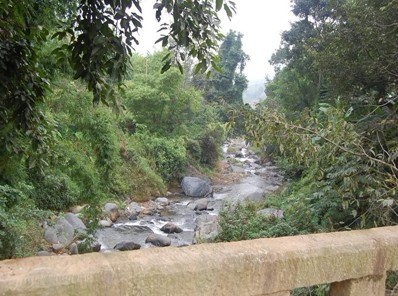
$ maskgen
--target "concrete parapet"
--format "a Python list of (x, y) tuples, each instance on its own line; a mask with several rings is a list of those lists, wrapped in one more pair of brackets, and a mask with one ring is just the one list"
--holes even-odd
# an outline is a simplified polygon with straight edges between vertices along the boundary
[(295, 288), (324, 283), (332, 283), (332, 295), (378, 295), (384, 283), (386, 270), (398, 270), (398, 227), (384, 227), (367, 230), (310, 235), (213, 244), (204, 244), (181, 248), (151, 249), (124, 252), (104, 253), (96, 253), (72, 256), (34, 257), (21, 259), (0, 261), (0, 295), (152, 295), (288, 295), (288, 291)]

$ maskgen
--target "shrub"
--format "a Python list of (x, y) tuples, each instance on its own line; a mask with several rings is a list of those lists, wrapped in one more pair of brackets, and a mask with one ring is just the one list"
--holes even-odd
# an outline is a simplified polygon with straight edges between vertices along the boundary
[(221, 211), (219, 216), (220, 232), (217, 238), (220, 241), (233, 241), (253, 239), (263, 237), (273, 237), (286, 236), (298, 234), (297, 229), (293, 227), (286, 221), (282, 219), (277, 219), (274, 217), (267, 217), (257, 213), (261, 208), (261, 204), (250, 202), (246, 202), (244, 203), (237, 203), (236, 205), (230, 204), (225, 205)]
[(220, 124), (212, 124), (205, 129), (203, 133), (199, 136), (200, 150), (201, 150), (200, 163), (205, 166), (210, 167), (214, 167), (219, 158), (221, 154), (221, 146), (225, 139), (225, 131), (224, 127)]
[(199, 163), (201, 158), (202, 152), (200, 144), (198, 140), (191, 139), (187, 139), (185, 145), (187, 153), (190, 159), (195, 163)]
[(146, 155), (141, 143), (137, 141), (129, 141), (135, 143), (128, 143), (121, 154), (122, 154), (123, 161), (120, 172), (125, 177), (125, 181), (128, 185), (128, 189), (134, 197), (134, 200), (138, 201), (142, 201), (146, 200), (150, 197), (165, 191), (165, 185), (162, 178), (150, 164), (150, 160), (146, 157), (141, 155)]
[(168, 182), (174, 179), (179, 178), (183, 171), (186, 163), (186, 151), (183, 139), (173, 139), (159, 138), (152, 136), (151, 137), (146, 134), (140, 134), (139, 138), (143, 146), (145, 151), (145, 155), (153, 164), (155, 169), (164, 181)]
[(285, 116), (276, 110), (262, 109), (247, 113), (247, 127), (250, 132), (250, 141), (262, 146), (266, 143), (272, 143), (277, 148), (275, 152), (288, 163), (291, 167), (296, 166), (301, 179), (298, 185), (290, 190), (290, 195), (286, 196), (286, 212), (291, 211), (293, 226), (300, 225), (301, 230), (310, 232), (319, 231), (370, 227), (396, 224), (398, 220), (397, 209), (397, 193), (398, 184), (396, 176), (398, 171), (395, 162), (397, 148), (395, 140), (387, 141), (388, 145), (381, 142), (388, 140), (386, 133), (380, 133), (371, 129), (365, 133), (358, 124), (348, 121), (353, 109), (344, 110), (338, 100), (335, 107), (320, 103), (319, 112), (314, 115), (303, 112), (301, 118), (294, 121), (287, 120)]
[(59, 211), (64, 210), (75, 204), (78, 199), (79, 193), (78, 187), (76, 185), (66, 174), (60, 173), (55, 172), (55, 173), (46, 174), (41, 180), (36, 183), (36, 188), (34, 194), (34, 198), (36, 206), (41, 209), (45, 209)]
[[(42, 220), (47, 213), (43, 211), (38, 210), (28, 198), (25, 192), (19, 189), (14, 188), (8, 185), (0, 185), (0, 260), (5, 259), (30, 255), (38, 248), (41, 242), (42, 234), (42, 230), (38, 222)], [(32, 191), (31, 187), (25, 185), (23, 190), (27, 192)]]
[(109, 184), (113, 181), (111, 177), (119, 165), (121, 160), (119, 154), (119, 145), (117, 135), (118, 132), (116, 123), (114, 122), (115, 116), (108, 111), (111, 111), (98, 108), (93, 113), (89, 121), (87, 133), (90, 138), (96, 157), (97, 166), (102, 175), (102, 179)]

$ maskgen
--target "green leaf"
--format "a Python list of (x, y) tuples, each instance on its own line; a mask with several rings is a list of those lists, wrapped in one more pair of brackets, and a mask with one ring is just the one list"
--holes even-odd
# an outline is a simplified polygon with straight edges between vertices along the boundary
[(183, 74), (184, 70), (183, 72), (183, 68), (180, 62), (177, 62), (178, 67), (181, 74)]
[(223, 2), (223, 0), (216, 0), (216, 11), (218, 11), (222, 8)]
[(225, 4), (224, 5), (224, 9), (228, 17), (231, 19), (233, 14), (229, 6)]
[(202, 64), (197, 64), (194, 69), (194, 73), (197, 74), (201, 71), (202, 67)]
[(171, 54), (169, 51), (169, 53), (165, 55), (162, 59), (162, 62), (165, 62), (166, 60), (170, 60), (170, 56)]
[(171, 65), (171, 60), (168, 60), (164, 65), (161, 70), (161, 74), (165, 73), (166, 71), (170, 69)]
[(216, 70), (218, 72), (222, 72), (222, 70), (219, 66), (217, 62), (213, 61), (211, 61), (211, 64), (214, 70)]

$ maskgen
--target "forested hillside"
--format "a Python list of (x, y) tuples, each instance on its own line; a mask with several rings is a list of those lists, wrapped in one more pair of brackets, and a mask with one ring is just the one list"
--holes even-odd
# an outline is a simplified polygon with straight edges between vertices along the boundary
[(398, 172), (397, 112), (398, 52), (398, 1), (348, 0), (331, 1), (294, 0), (293, 11), (297, 18), (288, 31), (283, 32), (281, 46), (270, 59), (276, 70), (276, 76), (266, 83), (266, 99), (254, 112), (246, 112), (246, 125), (250, 140), (261, 147), (265, 147), (268, 154), (277, 159), (280, 166), (285, 168), (292, 184), (280, 196), (269, 200), (270, 205), (284, 209), (286, 216), (281, 234), (301, 233), (361, 228), (396, 224), (398, 220), (397, 207)]
[[(82, 214), (86, 223), (95, 227), (104, 202), (142, 201), (165, 194), (169, 185), (179, 181), (186, 168), (192, 166), (204, 172), (211, 171), (220, 155), (221, 145), (226, 135), (225, 123), (228, 119), (228, 109), (243, 103), (239, 99), (245, 86), (244, 75), (238, 76), (242, 83), (235, 83), (235, 72), (240, 61), (241, 42), (234, 31), (224, 36), (219, 31), (218, 13), (222, 10), (231, 18), (235, 6), (229, 1), (202, 2), (180, 1), (155, 2), (153, 14), (160, 22), (166, 13), (174, 16), (172, 24), (161, 23), (160, 27), (164, 33), (159, 41), (167, 49), (145, 56), (134, 54), (133, 48), (138, 42), (136, 32), (142, 25), (140, 1), (18, 1), (6, 0), (0, 2), (0, 96), (0, 258), (32, 255), (43, 247), (41, 226), (48, 219), (76, 205), (86, 205)], [(237, 94), (232, 102), (225, 103), (226, 96), (217, 92), (221, 87)], [(205, 31), (198, 22), (208, 25)], [(210, 93), (217, 93), (216, 97), (209, 99)], [(215, 66), (220, 74), (213, 74)], [(212, 78), (207, 82), (205, 74)], [(232, 49), (239, 54), (230, 54)]]

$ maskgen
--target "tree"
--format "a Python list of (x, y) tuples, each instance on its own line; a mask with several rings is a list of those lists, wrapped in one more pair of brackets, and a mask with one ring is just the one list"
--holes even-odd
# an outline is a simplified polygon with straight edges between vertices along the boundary
[(246, 63), (249, 58), (242, 48), (242, 39), (243, 35), (234, 31), (230, 31), (225, 38), (222, 43), (219, 50), (220, 68), (220, 73), (214, 73), (212, 77), (207, 81), (206, 81), (199, 77), (194, 80), (194, 84), (204, 89), (204, 94), (207, 101), (212, 102), (224, 102), (233, 105), (242, 105), (243, 103), (242, 95), (247, 86), (248, 81), (243, 73)]
[(286, 213), (290, 213), (296, 222), (302, 223), (294, 218), (301, 208), (309, 212), (305, 215), (314, 219), (314, 224), (307, 230), (316, 231), (318, 227), (325, 229), (334, 229), (396, 224), (398, 219), (397, 211), (398, 167), (397, 117), (398, 83), (397, 66), (397, 33), (398, 1), (354, 0), (294, 0), (293, 11), (298, 18), (289, 31), (283, 32), (281, 48), (271, 57), (278, 73), (266, 85), (266, 92), (271, 101), (265, 101), (268, 108), (255, 110), (246, 117), (251, 140), (271, 147), (273, 152), (297, 180), (285, 196)]
[[(94, 102), (108, 103), (110, 99), (115, 99), (112, 84), (121, 82), (125, 73), (134, 44), (138, 44), (136, 33), (142, 26), (140, 0), (59, 1), (55, 0), (42, 1), (34, 0), (17, 1), (13, 0), (0, 0), (0, 141), (0, 172), (2, 173), (11, 156), (21, 152), (32, 144), (34, 148), (45, 150), (50, 137), (47, 131), (50, 124), (40, 110), (39, 106), (43, 101), (49, 84), (49, 80), (38, 61), (38, 54), (43, 44), (48, 37), (58, 38), (63, 44), (53, 52), (59, 60), (67, 59), (73, 70), (74, 78), (84, 80), (92, 93)], [(235, 10), (234, 2), (221, 0), (209, 1), (193, 0), (195, 1), (163, 0), (155, 2), (154, 6), (156, 18), (160, 22), (165, 14), (172, 15), (172, 23), (161, 24), (161, 31), (166, 33), (158, 40), (164, 46), (174, 50), (177, 55), (167, 57), (163, 71), (167, 70), (173, 61), (179, 62), (186, 57), (180, 53), (179, 48), (187, 48), (189, 55), (196, 58), (199, 62), (197, 69), (204, 72), (208, 70), (210, 64), (214, 63), (215, 49), (222, 36), (219, 29), (218, 13), (223, 8), (230, 18)], [(54, 29), (55, 22), (59, 24), (59, 29)]]
[[(272, 99), (277, 99), (287, 112), (291, 115), (297, 112), (301, 112), (304, 108), (317, 108), (319, 101), (328, 102), (332, 95), (326, 91), (330, 91), (328, 81), (325, 77), (323, 67), (320, 66), (316, 59), (318, 55), (324, 49), (324, 36), (328, 34), (333, 28), (336, 21), (336, 11), (345, 0), (295, 0), (292, 11), (299, 19), (291, 25), (290, 29), (282, 33), (282, 40), (280, 48), (271, 57), (270, 63), (275, 66), (276, 74), (274, 80), (266, 83), (266, 94)], [(279, 90), (279, 94), (275, 92), (275, 88)]]
[(202, 100), (200, 93), (192, 87), (184, 85), (184, 77), (175, 66), (162, 75), (159, 71), (162, 66), (162, 59), (165, 55), (165, 52), (159, 52), (145, 57), (135, 56), (133, 59), (133, 68), (129, 77), (125, 82), (124, 99), (124, 103), (128, 109), (134, 116), (136, 123), (145, 125), (151, 133), (167, 137), (178, 134), (189, 126), (198, 113)]
[[(285, 66), (298, 72), (312, 82), (314, 89), (317, 88), (316, 96), (311, 100), (316, 104), (328, 91), (328, 97), (335, 97), (341, 95), (357, 97), (367, 93), (377, 94), (374, 98), (378, 101), (387, 95), (391, 87), (397, 80), (396, 65), (396, 57), (397, 49), (395, 32), (397, 27), (395, 20), (398, 15), (397, 1), (369, 1), (361, 0), (357, 1), (335, 0), (294, 0), (293, 12), (300, 19), (292, 24), (292, 28), (282, 34), (282, 44), (280, 48), (273, 56), (271, 61), (279, 71)], [(385, 103), (384, 99), (380, 100)]]

